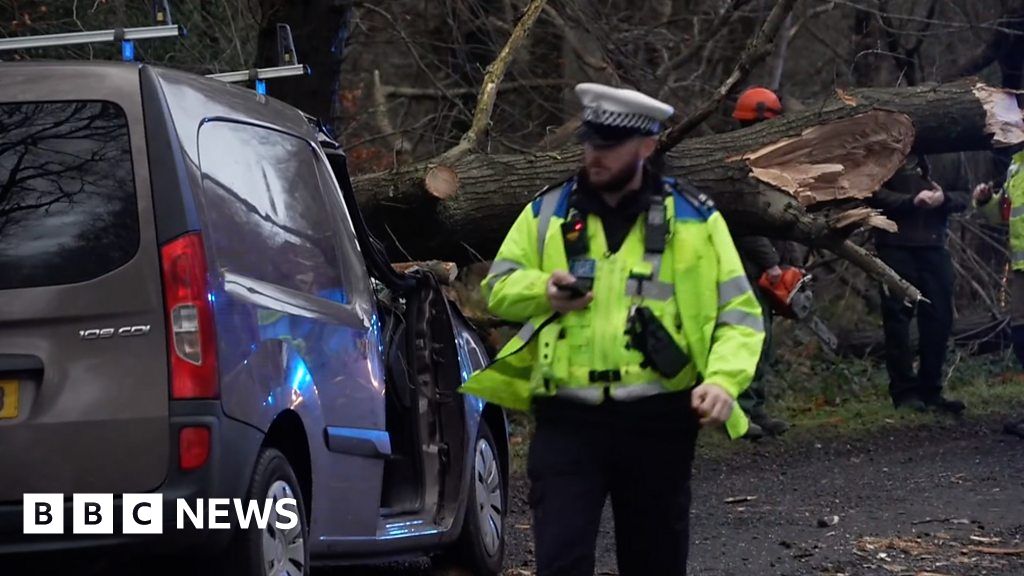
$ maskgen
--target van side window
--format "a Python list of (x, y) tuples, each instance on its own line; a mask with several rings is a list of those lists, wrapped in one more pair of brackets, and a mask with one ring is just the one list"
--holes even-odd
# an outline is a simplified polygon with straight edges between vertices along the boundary
[(199, 131), (199, 156), (203, 176), (204, 238), (210, 245), (218, 266), (224, 270), (344, 304), (348, 302), (335, 240), (333, 216), (320, 189), (313, 149), (302, 139), (271, 130), (244, 124), (217, 121), (205, 124)]

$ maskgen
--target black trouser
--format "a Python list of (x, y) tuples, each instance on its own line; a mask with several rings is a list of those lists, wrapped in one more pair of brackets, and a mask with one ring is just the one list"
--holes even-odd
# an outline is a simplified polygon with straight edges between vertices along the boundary
[[(771, 359), (772, 347), (772, 334), (773, 312), (767, 297), (760, 288), (755, 285), (753, 291), (760, 305), (763, 319), (765, 338), (755, 374), (748, 388), (742, 392), (738, 400), (741, 407), (748, 415), (752, 416), (764, 414), (767, 397), (767, 383), (764, 376), (767, 366)], [(757, 283), (752, 278), (752, 285)]]
[(879, 246), (878, 251), (880, 258), (902, 277), (918, 288), (931, 303), (921, 302), (916, 306), (919, 338), (918, 354), (920, 359), (918, 373), (914, 374), (913, 366), (914, 354), (911, 349), (909, 330), (914, 308), (906, 306), (901, 298), (886, 295), (883, 289), (882, 305), (886, 350), (886, 362), (890, 380), (890, 393), (895, 402), (899, 402), (912, 397), (923, 398), (933, 397), (941, 393), (943, 370), (952, 324), (953, 272), (949, 253), (944, 247), (911, 247)]
[(536, 428), (528, 456), (529, 500), (533, 515), (537, 576), (593, 576), (595, 564), (595, 548), (604, 503), (610, 494), (613, 509), (619, 574), (623, 576), (685, 576), (689, 541), (690, 482), (694, 450), (699, 424), (690, 406), (690, 393), (670, 393), (630, 402), (607, 401), (596, 407), (560, 400), (545, 399), (535, 402)]

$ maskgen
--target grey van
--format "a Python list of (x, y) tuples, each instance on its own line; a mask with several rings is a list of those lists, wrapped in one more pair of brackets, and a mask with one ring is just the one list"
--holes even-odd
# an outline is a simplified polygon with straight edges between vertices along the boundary
[[(312, 564), (353, 563), (442, 551), (475, 574), (499, 574), (502, 564), (509, 464), (506, 418), (501, 409), (457, 392), (457, 386), (489, 360), (482, 341), (428, 272), (396, 273), (368, 231), (356, 205), (343, 153), (314, 118), (255, 91), (183, 72), (133, 63), (0, 63), (0, 555), (83, 548), (107, 550), (131, 549), (219, 559), (236, 574), (308, 574)], [(300, 521), (297, 529), (176, 530), (173, 500), (211, 498), (298, 499)], [(71, 502), (74, 493), (113, 494), (116, 508), (125, 494), (160, 493), (165, 501), (163, 535), (124, 535), (118, 510), (112, 535), (73, 535)], [(27, 493), (57, 493), (65, 497), (65, 529), (62, 535), (23, 535), (23, 496)]]

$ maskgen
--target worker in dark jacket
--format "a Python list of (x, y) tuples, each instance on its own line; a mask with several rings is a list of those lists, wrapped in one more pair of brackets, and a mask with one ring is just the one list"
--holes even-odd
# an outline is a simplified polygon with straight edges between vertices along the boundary
[(898, 274), (919, 289), (928, 302), (919, 302), (916, 307), (919, 337), (919, 367), (916, 375), (913, 368), (915, 356), (910, 346), (909, 327), (916, 310), (901, 298), (890, 294), (883, 286), (882, 307), (886, 348), (886, 362), (890, 380), (890, 394), (896, 408), (922, 412), (931, 409), (953, 414), (962, 413), (966, 406), (960, 401), (946, 399), (943, 395), (943, 367), (952, 326), (953, 275), (950, 255), (947, 248), (949, 215), (966, 209), (969, 199), (966, 193), (946, 192), (929, 177), (928, 165), (923, 157), (910, 157), (905, 165), (873, 196), (870, 203), (898, 225), (897, 233), (876, 230), (875, 243), (879, 257)]
[(782, 276), (779, 253), (770, 239), (760, 236), (743, 236), (734, 238), (734, 242), (742, 260), (746, 274), (754, 288), (754, 293), (761, 307), (765, 333), (765, 340), (755, 376), (749, 387), (739, 398), (740, 405), (750, 418), (750, 424), (745, 438), (753, 440), (759, 439), (767, 435), (774, 436), (781, 435), (791, 427), (786, 421), (769, 415), (766, 410), (767, 387), (764, 375), (766, 366), (771, 357), (773, 311), (757, 283), (762, 275), (767, 275), (770, 281), (777, 282)]
[[(769, 416), (765, 409), (767, 394), (764, 372), (771, 355), (772, 310), (758, 287), (758, 280), (766, 274), (771, 282), (777, 282), (782, 276), (779, 253), (769, 238), (761, 236), (735, 237), (734, 242), (743, 262), (744, 268), (761, 306), (765, 332), (765, 341), (754, 379), (739, 399), (740, 405), (751, 419), (746, 438), (755, 440), (768, 435), (780, 435), (789, 429), (789, 424), (783, 420)], [(743, 128), (780, 116), (783, 112), (781, 101), (773, 91), (762, 87), (753, 87), (745, 90), (738, 99), (732, 115)]]

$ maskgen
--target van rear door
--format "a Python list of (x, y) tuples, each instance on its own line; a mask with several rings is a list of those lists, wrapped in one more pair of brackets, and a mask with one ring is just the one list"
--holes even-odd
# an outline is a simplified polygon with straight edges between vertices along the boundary
[(20, 501), (25, 492), (136, 492), (156, 489), (165, 478), (169, 453), (167, 343), (164, 330), (160, 267), (151, 199), (138, 67), (124, 64), (31, 64), (0, 65), (0, 195), (0, 501)]

